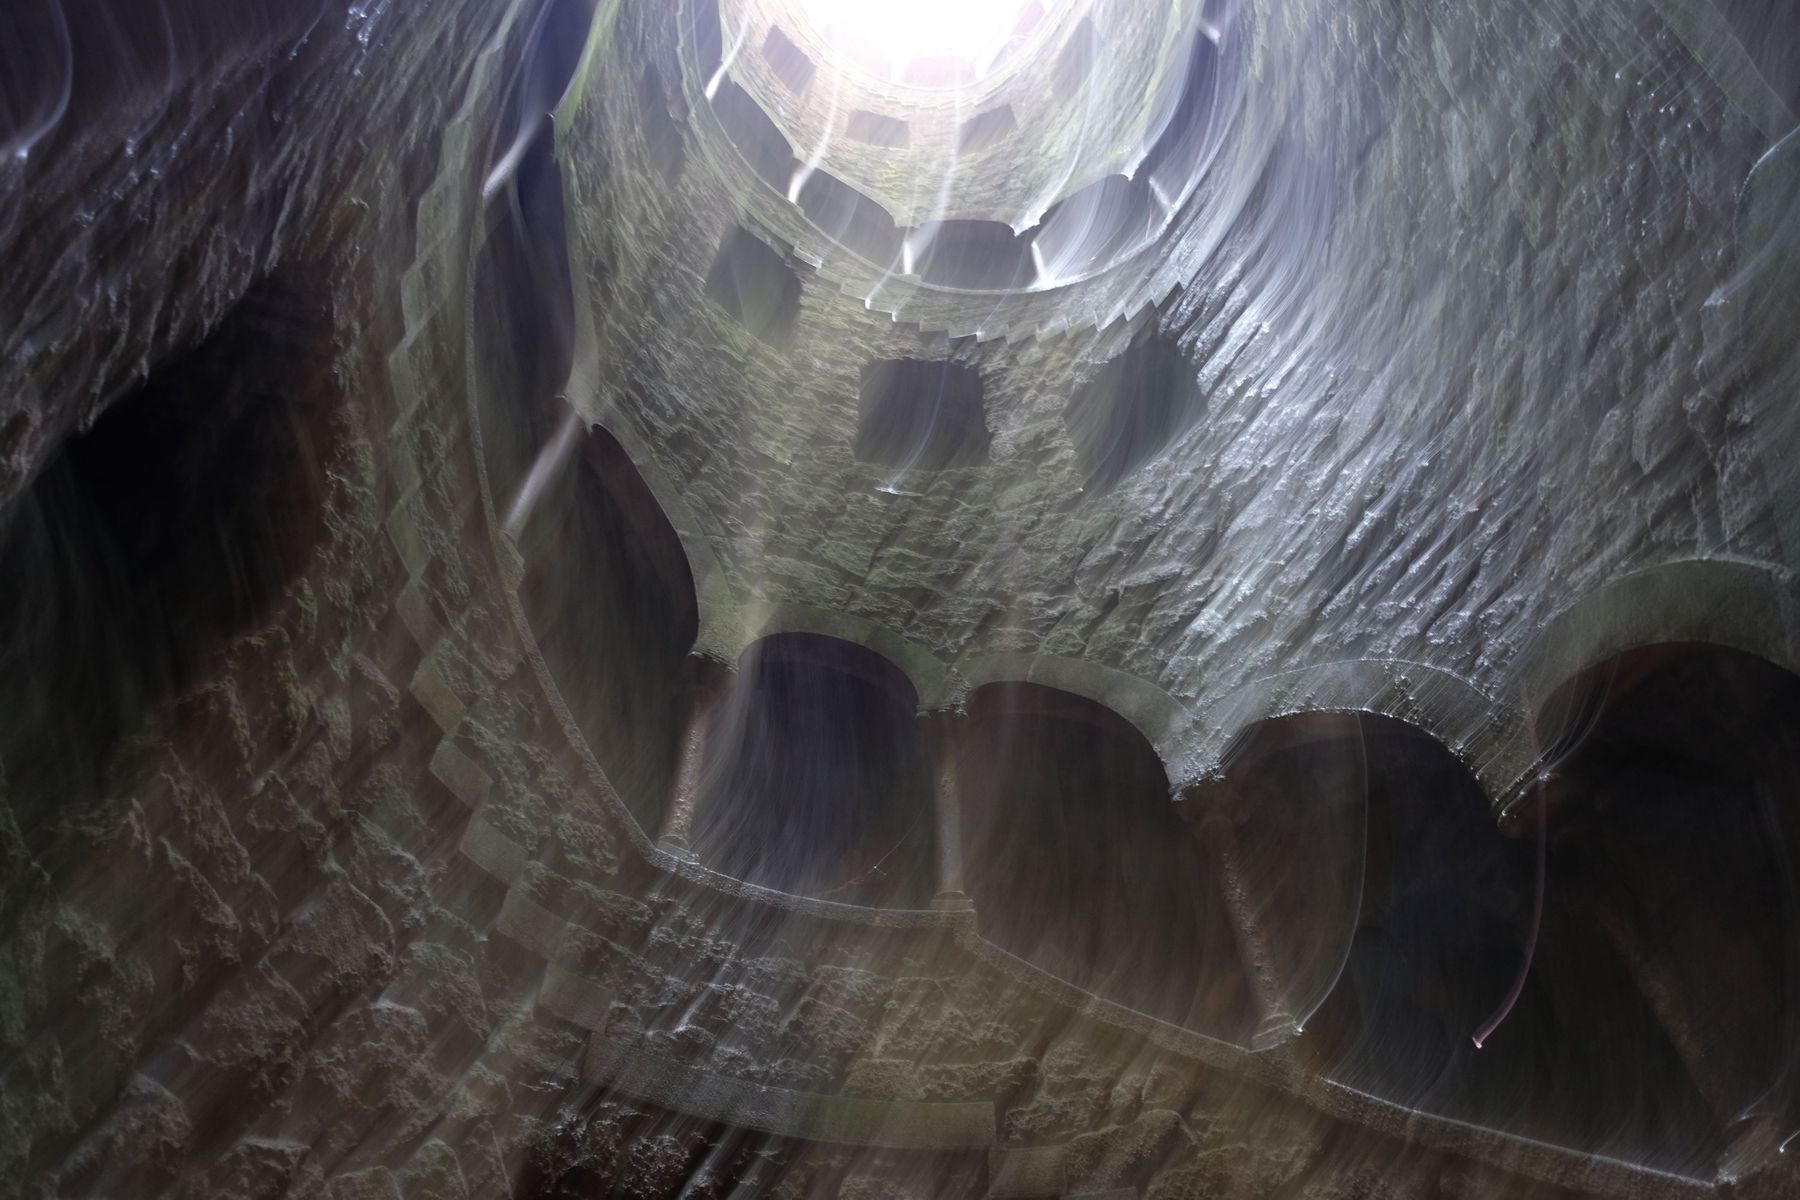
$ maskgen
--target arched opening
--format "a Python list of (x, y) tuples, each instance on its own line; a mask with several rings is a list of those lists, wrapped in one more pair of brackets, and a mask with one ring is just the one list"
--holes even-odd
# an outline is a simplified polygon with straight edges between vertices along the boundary
[(691, 843), (701, 862), (724, 874), (779, 891), (873, 907), (925, 907), (933, 894), (935, 839), (929, 770), (918, 743), (915, 692), (902, 671), (880, 656), (852, 643), (820, 635), (793, 633), (766, 637), (747, 652), (735, 682), (715, 718)]
[(1194, 367), (1175, 340), (1152, 329), (1138, 336), (1124, 353), (1106, 363), (1069, 403), (1065, 419), (1076, 448), (1078, 463), (1089, 489), (1103, 492), (1164, 451), (1197, 423), (1207, 407)]
[(1172, 805), (1168, 780), (1154, 749), (1130, 723), (1095, 702), (1025, 682), (979, 687), (970, 697), (958, 776), (964, 822), (965, 884), (974, 901), (983, 935), (996, 945), (1081, 988), (1165, 1021), (1238, 1042), (1247, 1040), (1257, 1016), (1226, 913), (1198, 844)]
[(857, 460), (905, 470), (937, 470), (980, 463), (987, 460), (990, 437), (986, 424), (982, 382), (974, 368), (946, 360), (899, 359), (876, 362), (864, 366), (859, 394), (859, 425), (852, 452)]
[(787, 262), (764, 242), (739, 227), (727, 235), (715, 257), (706, 282), (705, 295), (754, 336), (777, 349), (788, 346), (798, 319), (801, 282)]
[[(1393, 719), (1364, 716), (1340, 735), (1359, 739), (1368, 782), (1365, 876), (1355, 938), (1340, 979), (1305, 1031), (1300, 1045), (1321, 1071), (1340, 1083), (1421, 1112), (1676, 1170), (1695, 1166), (1712, 1151), (1690, 1137), (1698, 1099), (1643, 1001), (1616, 960), (1581, 921), (1568, 920), (1553, 868), (1542, 926), (1534, 943), (1530, 934), (1536, 879), (1534, 842), (1502, 836), (1475, 778), (1438, 741)], [(1529, 951), (1532, 965), (1515, 1000), (1506, 1006)], [(1500, 1012), (1506, 1014), (1478, 1049), (1473, 1040)]]
[(885, 207), (825, 171), (815, 169), (806, 175), (797, 195), (797, 202), (810, 221), (832, 240), (878, 266), (889, 266), (898, 259), (901, 247), (900, 232)]
[[(1800, 775), (1800, 679), (1760, 658), (1732, 649), (1686, 643), (1635, 648), (1578, 674), (1549, 697), (1537, 715), (1537, 734), (1556, 765), (1549, 793), (1553, 883), (1574, 920), (1599, 932), (1648, 1004), (1679, 1061), (1666, 1069), (1683, 1071), (1710, 1107), (1709, 1118), (1667, 1133), (1700, 1161), (1714, 1120), (1734, 1139), (1767, 1124), (1790, 1132), (1796, 1113), (1796, 1066), (1800, 1064), (1800, 889), (1796, 885), (1797, 815), (1793, 800)], [(1633, 1064), (1637, 1048), (1616, 1041), (1605, 1049), (1608, 1064)]]
[(202, 340), (160, 365), (86, 430), (60, 445), (29, 486), (0, 513), (0, 759), (14, 818), (30, 844), (54, 815), (97, 793), (121, 741), (139, 729), (159, 704), (195, 681), (223, 644), (268, 619), (323, 536), (328, 465), (336, 455), (334, 353), (323, 307), (269, 279), (251, 289)]
[(609, 433), (597, 427), (583, 433), (571, 467), (551, 480), (518, 538), (525, 569), (519, 597), (550, 674), (598, 762), (642, 828), (652, 836), (658, 828), (671, 791), (687, 699), (685, 659), (698, 630), (694, 582), (679, 538), (624, 449)]
[(1147, 177), (1112, 175), (1090, 184), (1057, 203), (1047, 212), (1034, 237), (1033, 251), (1041, 283), (1077, 278), (1102, 269), (1145, 244), (1157, 231), (1161, 213), (1152, 195)]
[(1224, 785), (1205, 788), (1189, 799), (1214, 871), (1226, 877), (1228, 893), (1244, 910), (1234, 915), (1243, 957), (1260, 965), (1264, 977), (1255, 981), (1267, 1035), (1284, 1036), (1304, 1027), (1336, 985), (1354, 938), (1365, 882), (1369, 776), (1367, 741), (1388, 735), (1389, 723), (1357, 714), (1309, 713), (1262, 720), (1237, 738), (1224, 755)]
[[(565, 93), (579, 63), (593, 20), (594, 0), (545, 0), (523, 28), (523, 46), (515, 50), (514, 64), (506, 80), (505, 96), (490, 158), (490, 171), (501, 171), (529, 145), (541, 138), (547, 141), (552, 137), (548, 117)], [(537, 152), (549, 155), (549, 148)]]
[[(473, 333), (492, 405), (483, 408), (483, 433), (490, 478), (501, 495), (510, 493), (540, 440), (533, 424), (546, 412), (545, 401), (566, 383), (572, 360), (574, 306), (561, 169), (556, 159), (554, 129), (548, 116), (570, 84), (593, 21), (593, 0), (548, 0), (522, 32), (490, 154), (489, 232), (475, 264)], [(642, 82), (645, 87), (660, 89), (653, 67)]]
[(1017, 234), (1003, 222), (961, 219), (937, 221), (914, 227), (905, 236), (902, 269), (936, 285), (973, 290), (1008, 290), (1028, 287), (1034, 278), (1030, 239)]

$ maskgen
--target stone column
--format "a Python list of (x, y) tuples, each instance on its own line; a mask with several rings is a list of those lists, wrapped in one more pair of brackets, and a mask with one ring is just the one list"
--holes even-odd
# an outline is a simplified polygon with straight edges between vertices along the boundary
[(964, 875), (963, 826), (959, 775), (962, 735), (961, 715), (950, 712), (935, 712), (923, 715), (921, 725), (925, 747), (931, 763), (937, 854), (937, 888), (931, 907), (942, 910), (973, 910), (973, 901), (965, 890)]
[(690, 706), (682, 736), (673, 791), (657, 840), (659, 848), (683, 858), (695, 859), (691, 837), (708, 745), (720, 710), (733, 682), (733, 675), (728, 669), (710, 660), (694, 657), (689, 660), (691, 677)]
[(1236, 944), (1261, 1016), (1250, 1043), (1253, 1050), (1284, 1044), (1298, 1034), (1299, 1027), (1286, 1002), (1286, 991), (1266, 933), (1257, 919), (1257, 903), (1245, 881), (1236, 829), (1245, 816), (1241, 798), (1228, 779), (1206, 780), (1183, 790), (1176, 804), (1214, 869)]

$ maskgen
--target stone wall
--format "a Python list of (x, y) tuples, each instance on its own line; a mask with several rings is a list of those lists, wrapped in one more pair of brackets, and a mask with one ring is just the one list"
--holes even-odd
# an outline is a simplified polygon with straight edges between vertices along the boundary
[[(524, 567), (502, 526), (469, 359), (470, 267), (493, 218), (481, 192), (507, 142), (505, 80), (527, 51), (535, 8), (441, 2), (427, 7), (326, 6), (295, 57), (260, 49), (228, 76), (195, 82), (128, 165), (116, 137), (62, 142), (31, 190), (8, 183), (5, 259), (29, 266), (5, 327), (11, 495), (28, 486), (58, 440), (204, 330), (263, 276), (316, 283), (326, 370), (298, 375), (329, 426), (317, 548), (270, 605), (191, 664), (118, 743), (99, 751), (89, 792), (23, 795), (0, 775), (6, 869), (0, 962), (0, 1195), (421, 1197), (730, 1194), (741, 1182), (769, 1195), (1481, 1196), (1698, 1193), (1704, 1185), (1434, 1119), (1331, 1086), (1282, 1053), (1258, 1055), (1163, 1024), (1054, 981), (987, 944), (968, 913), (873, 913), (759, 892), (655, 850), (581, 734), (540, 655), (517, 593)], [(632, 230), (625, 206), (576, 275), (660, 269), (697, 290), (709, 239), (678, 264)], [(733, 445), (781, 462), (778, 427), (716, 423), (698, 445)], [(38, 239), (54, 214), (91, 213), (123, 246)], [(671, 344), (646, 335), (599, 358), (627, 381)], [(741, 347), (730, 375), (778, 394), (777, 363)], [(853, 334), (910, 350), (922, 336), (873, 316)], [(1072, 347), (1055, 343), (995, 350), (1034, 363), (1074, 361)], [(568, 192), (576, 202), (615, 195), (578, 170)], [(1763, 1176), (1733, 1193), (1779, 1195), (1792, 1179)], [(269, 122), (254, 139), (233, 131), (246, 110)]]

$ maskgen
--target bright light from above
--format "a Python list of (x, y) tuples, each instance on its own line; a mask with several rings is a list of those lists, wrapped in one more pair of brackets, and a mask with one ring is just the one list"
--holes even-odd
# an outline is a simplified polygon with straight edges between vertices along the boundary
[(987, 72), (1015, 34), (1027, 33), (1044, 16), (1045, 0), (796, 0), (797, 4), (831, 44), (879, 74), (904, 74), (906, 64), (923, 60), (958, 59), (966, 61), (977, 75)]

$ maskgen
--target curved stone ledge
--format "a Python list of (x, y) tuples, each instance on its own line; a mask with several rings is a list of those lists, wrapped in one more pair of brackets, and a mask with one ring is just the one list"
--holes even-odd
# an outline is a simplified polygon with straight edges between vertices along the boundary
[(1302, 1090), (1304, 1098), (1322, 1112), (1416, 1144), (1454, 1153), (1552, 1185), (1626, 1198), (1650, 1195), (1684, 1197), (1712, 1196), (1717, 1190), (1712, 1181), (1682, 1176), (1424, 1113), (1373, 1096), (1328, 1079), (1315, 1077)]
[(1131, 723), (1157, 752), (1173, 781), (1175, 767), (1186, 755), (1184, 748), (1194, 723), (1189, 707), (1147, 680), (1098, 663), (1058, 655), (1017, 653), (978, 655), (959, 665), (955, 672), (957, 691), (929, 705), (921, 691), (921, 707), (960, 707), (977, 687), (997, 683), (1030, 683), (1042, 685), (1095, 701)]
[(1535, 713), (1556, 687), (1584, 670), (1622, 651), (1651, 644), (1688, 641), (1738, 649), (1800, 675), (1800, 596), (1789, 573), (1766, 563), (1737, 559), (1683, 559), (1646, 568), (1616, 578), (1562, 611), (1547, 624), (1516, 673), (1520, 706), (1525, 713)]
[[(1554, 618), (1518, 672), (1520, 703), (1492, 699), (1449, 671), (1397, 660), (1356, 660), (1295, 669), (1257, 681), (1202, 709), (1200, 750), (1181, 751), (1182, 777), (1201, 778), (1212, 771), (1233, 737), (1258, 719), (1310, 711), (1379, 712), (1429, 732), (1472, 768), (1493, 799), (1529, 773), (1535, 762), (1524, 730), (1526, 713), (1561, 680), (1618, 650), (1659, 640), (1694, 640), (1734, 646), (1794, 669), (1799, 624), (1791, 583), (1777, 568), (1733, 560), (1690, 560), (1637, 571), (1613, 581)], [(601, 798), (646, 861), (711, 887), (799, 912), (867, 923), (954, 927), (958, 941), (984, 962), (1087, 1018), (1140, 1033), (1152, 1043), (1296, 1095), (1322, 1112), (1556, 1184), (1621, 1194), (1707, 1194), (1709, 1184), (1425, 1115), (1298, 1071), (1278, 1050), (1258, 1054), (1165, 1024), (1055, 979), (980, 938), (969, 914), (889, 913), (790, 897), (737, 883), (654, 848), (628, 815), (570, 720), (534, 646), (515, 596), (506, 601), (543, 689)], [(652, 1055), (597, 1050), (593, 1072), (624, 1090), (670, 1088), (701, 1098), (708, 1115), (754, 1128), (827, 1130), (802, 1135), (825, 1140), (924, 1135), (904, 1131), (952, 1128), (954, 1137), (973, 1136), (974, 1119), (892, 1112), (897, 1106), (764, 1088), (711, 1075)], [(558, 918), (520, 896), (509, 895), (500, 923), (507, 935), (550, 958), (558, 951)], [(528, 856), (523, 849), (471, 824), (463, 852), (492, 874), (517, 876)], [(559, 976), (555, 988), (546, 983), (545, 1008), (580, 1024), (593, 1021), (601, 997)], [(1141, 704), (1143, 723), (1166, 729), (1172, 719), (1134, 685), (1121, 685), (1122, 704)], [(1037, 671), (1040, 659), (1005, 655), (972, 672)], [(991, 1145), (992, 1106), (987, 1104), (988, 1142), (912, 1142), (906, 1145)], [(810, 619), (797, 606), (763, 629)], [(492, 532), (497, 528), (484, 474), (482, 500)], [(495, 531), (495, 549), (505, 574), (506, 545)], [(1038, 678), (1054, 686), (1059, 665)], [(957, 694), (945, 667), (943, 691)]]
[(1365, 713), (1395, 718), (1432, 736), (1470, 769), (1493, 802), (1499, 803), (1532, 755), (1524, 743), (1522, 715), (1516, 708), (1487, 697), (1460, 676), (1425, 664), (1398, 659), (1344, 660), (1299, 668), (1251, 682), (1201, 709), (1198, 733), (1188, 742), (1177, 779), (1185, 786), (1217, 775), (1233, 742), (1257, 723), (1274, 718), (1312, 713)]

